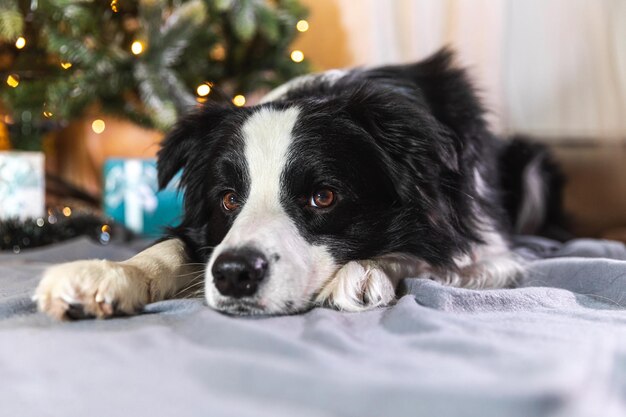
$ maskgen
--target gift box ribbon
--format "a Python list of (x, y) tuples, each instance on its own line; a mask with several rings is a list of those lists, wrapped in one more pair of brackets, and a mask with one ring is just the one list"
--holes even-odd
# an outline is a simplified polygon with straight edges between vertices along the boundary
[(144, 214), (156, 212), (158, 204), (157, 194), (158, 188), (156, 167), (141, 160), (125, 160), (119, 165), (112, 167), (106, 177), (105, 186), (105, 204), (114, 210), (124, 203), (124, 224), (130, 229), (137, 233), (142, 233), (144, 226)]

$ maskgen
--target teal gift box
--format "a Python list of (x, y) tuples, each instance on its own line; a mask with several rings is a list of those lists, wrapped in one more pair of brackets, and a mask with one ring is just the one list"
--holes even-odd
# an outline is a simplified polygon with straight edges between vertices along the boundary
[(105, 214), (138, 234), (148, 237), (154, 237), (162, 235), (166, 227), (178, 225), (182, 216), (183, 198), (182, 191), (178, 190), (180, 178), (180, 172), (163, 191), (158, 191), (158, 177), (155, 159), (108, 159), (104, 166), (104, 196), (103, 201)]

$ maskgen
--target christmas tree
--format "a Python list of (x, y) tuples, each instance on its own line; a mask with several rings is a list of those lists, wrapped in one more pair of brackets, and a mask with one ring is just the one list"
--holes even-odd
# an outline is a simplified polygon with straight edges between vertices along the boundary
[(38, 149), (43, 132), (61, 127), (92, 109), (121, 116), (146, 127), (167, 130), (181, 114), (205, 100), (232, 100), (237, 105), (244, 105), (246, 94), (264, 88), (270, 88), (308, 70), (300, 54), (290, 54), (288, 48), (297, 33), (296, 25), (305, 15), (305, 9), (295, 0), (3, 0), (0, 6), (0, 73), (3, 85), (0, 89), (0, 104), (5, 114), (3, 121), (10, 127), (12, 146), (19, 149)]

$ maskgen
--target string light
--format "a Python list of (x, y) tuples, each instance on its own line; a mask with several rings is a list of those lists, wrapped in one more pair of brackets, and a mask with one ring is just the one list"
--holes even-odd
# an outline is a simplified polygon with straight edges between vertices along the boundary
[(293, 50), (291, 53), (290, 57), (293, 62), (298, 63), (302, 62), (304, 59), (304, 54), (302, 51), (298, 50)]
[(107, 245), (110, 241), (111, 236), (110, 235), (108, 232), (104, 232), (100, 234), (99, 240), (102, 245)]
[(207, 96), (211, 91), (210, 85), (207, 83), (203, 83), (198, 86), (196, 90), (198, 96), (203, 97)]
[(70, 62), (61, 62), (60, 64), (62, 68), (66, 70), (72, 67), (72, 63)]
[(296, 29), (300, 32), (306, 32), (309, 28), (309, 22), (303, 19), (301, 20), (299, 20), (296, 25)]
[(16, 88), (19, 84), (19, 76), (16, 74), (9, 74), (6, 80), (7, 85), (8, 85), (13, 88)]
[(43, 113), (44, 117), (49, 118), (53, 116), (53, 113), (49, 111), (43, 111)]
[(25, 47), (26, 43), (26, 39), (25, 38), (20, 36), (17, 40), (16, 39), (15, 45), (17, 49), (21, 49)]
[(101, 233), (99, 239), (101, 243), (105, 245), (109, 243), (111, 236), (111, 228), (108, 224), (104, 224), (101, 229)]
[(117, 13), (118, 11), (118, 0), (112, 0), (110, 4), (110, 6), (113, 12)]
[(236, 106), (240, 107), (245, 105), (246, 101), (246, 100), (245, 96), (241, 95), (236, 95), (232, 100), (233, 104)]
[(64, 207), (62, 211), (62, 212), (65, 217), (67, 217), (71, 216), (72, 212), (71, 208), (69, 207)]
[(134, 55), (138, 55), (142, 53), (144, 49), (144, 45), (139, 41), (134, 41), (131, 46), (131, 51)]
[(100, 119), (97, 119), (92, 122), (92, 130), (97, 134), (104, 132), (106, 126), (104, 121)]

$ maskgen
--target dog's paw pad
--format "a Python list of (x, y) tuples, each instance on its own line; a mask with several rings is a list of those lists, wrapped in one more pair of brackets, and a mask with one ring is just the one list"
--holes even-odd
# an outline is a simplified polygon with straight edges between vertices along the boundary
[(340, 268), (331, 281), (322, 290), (316, 299), (319, 304), (327, 304), (344, 311), (361, 311), (387, 305), (395, 299), (395, 290), (389, 277), (371, 261), (352, 261)]

